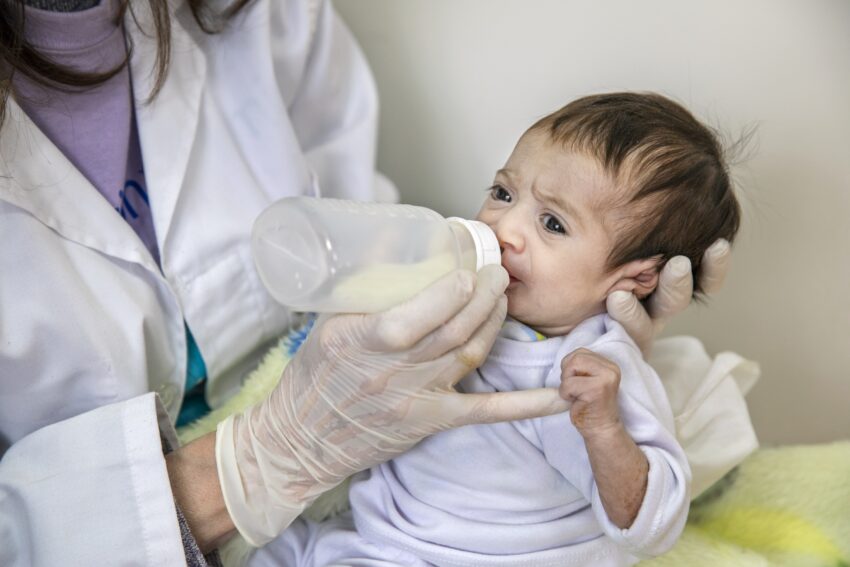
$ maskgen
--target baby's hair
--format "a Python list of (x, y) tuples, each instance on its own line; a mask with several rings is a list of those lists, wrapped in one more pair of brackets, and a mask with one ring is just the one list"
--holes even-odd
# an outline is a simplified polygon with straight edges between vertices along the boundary
[(733, 241), (740, 224), (740, 207), (734, 194), (718, 137), (682, 106), (659, 94), (622, 92), (582, 97), (538, 121), (529, 131), (542, 130), (548, 133), (552, 140), (596, 159), (613, 181), (619, 198), (610, 210), (616, 223), (617, 239), (607, 260), (607, 268), (612, 269), (637, 259), (660, 257), (662, 264), (675, 255), (686, 255), (691, 261), (694, 278), (694, 295), (701, 294), (699, 280), (703, 253), (718, 237)]

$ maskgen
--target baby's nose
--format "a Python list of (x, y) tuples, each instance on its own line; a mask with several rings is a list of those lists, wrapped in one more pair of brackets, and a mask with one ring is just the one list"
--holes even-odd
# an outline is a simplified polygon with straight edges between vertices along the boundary
[(498, 228), (495, 232), (499, 243), (501, 252), (503, 253), (509, 248), (515, 251), (521, 251), (523, 244), (523, 238), (520, 230), (515, 230), (509, 225), (500, 223)]

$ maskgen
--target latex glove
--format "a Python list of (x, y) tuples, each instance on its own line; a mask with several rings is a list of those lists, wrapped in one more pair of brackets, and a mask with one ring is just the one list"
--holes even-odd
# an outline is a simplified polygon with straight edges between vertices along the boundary
[[(645, 306), (631, 293), (624, 291), (615, 291), (607, 297), (607, 309), (609, 314), (622, 325), (642, 350), (645, 356), (649, 354), (653, 341), (669, 320), (688, 306), (691, 300), (693, 289), (693, 280), (689, 258), (682, 256), (676, 256), (668, 261), (661, 271), (657, 288), (647, 301)], [(707, 293), (712, 293), (720, 289), (728, 271), (731, 249), (729, 242), (724, 239), (718, 239), (704, 252), (700, 281), (702, 289)]]
[(454, 271), (406, 303), (382, 313), (367, 315), (342, 315), (320, 318), (292, 361), (286, 367), (279, 384), (266, 401), (222, 422), (217, 429), (216, 454), (221, 487), (227, 508), (239, 532), (254, 546), (261, 546), (279, 534), (316, 497), (354, 473), (397, 456), (428, 435), (460, 425), (529, 418), (567, 411), (568, 405), (554, 388), (500, 393), (464, 394), (454, 391), (454, 384), (484, 361), (503, 322), (508, 304), (503, 292), (509, 279), (501, 266), (485, 266), (477, 275), (467, 271)]

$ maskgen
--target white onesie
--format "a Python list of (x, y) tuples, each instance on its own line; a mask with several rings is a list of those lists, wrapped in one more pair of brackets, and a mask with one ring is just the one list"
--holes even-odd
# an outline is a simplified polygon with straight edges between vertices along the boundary
[(531, 343), (500, 336), (483, 366), (463, 379), (459, 388), (467, 392), (489, 392), (560, 386), (562, 358), (582, 346), (614, 361), (621, 370), (619, 404), (623, 425), (646, 455), (650, 466), (646, 495), (634, 523), (625, 531), (608, 520), (598, 493), (582, 438), (566, 414), (490, 425), (465, 426), (434, 435), (402, 455), (359, 476), (351, 486), (352, 513), (322, 525), (298, 523), (254, 558), (264, 565), (264, 558), (282, 565), (328, 566), (425, 565), (476, 567), (505, 566), (630, 565), (668, 550), (682, 532), (688, 512), (690, 472), (684, 452), (675, 439), (672, 412), (661, 382), (622, 327), (605, 314), (584, 321), (566, 336)]

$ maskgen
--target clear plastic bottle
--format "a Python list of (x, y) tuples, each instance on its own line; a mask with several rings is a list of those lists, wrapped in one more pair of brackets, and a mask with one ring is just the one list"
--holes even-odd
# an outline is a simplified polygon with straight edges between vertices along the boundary
[(402, 302), (453, 269), (464, 268), (478, 271), (483, 265), (500, 262), (499, 244), (492, 230), (485, 223), (456, 218), (447, 219), (427, 208), (405, 205), (380, 204), (305, 197), (293, 197), (280, 200), (264, 211), (254, 223), (252, 241), (254, 260), (263, 283), (277, 301), (297, 311), (348, 313), (364, 313), (380, 311)]

